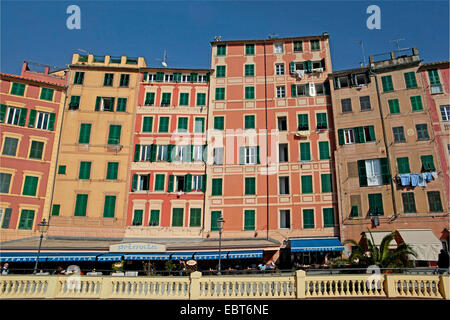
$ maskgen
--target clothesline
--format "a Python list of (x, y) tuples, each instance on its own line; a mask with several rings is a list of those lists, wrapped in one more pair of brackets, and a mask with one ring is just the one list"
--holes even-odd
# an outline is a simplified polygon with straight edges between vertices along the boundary
[(411, 173), (405, 174), (399, 174), (399, 181), (396, 182), (403, 186), (413, 186), (413, 187), (417, 186), (426, 187), (427, 183), (433, 180), (438, 178), (438, 173), (436, 172), (422, 172), (424, 173), (412, 174)]

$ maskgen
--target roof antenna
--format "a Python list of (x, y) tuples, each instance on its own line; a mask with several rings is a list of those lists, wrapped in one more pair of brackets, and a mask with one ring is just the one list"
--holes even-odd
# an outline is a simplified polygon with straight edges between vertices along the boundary
[(361, 40), (357, 40), (359, 41), (354, 41), (354, 43), (357, 43), (361, 45), (363, 60), (363, 66), (365, 66), (366, 65), (365, 56), (363, 41)]
[(82, 49), (78, 49), (76, 50), (84, 53), (88, 55), (90, 54), (90, 52), (86, 50)]
[(216, 35), (215, 37), (214, 35), (214, 41), (221, 41), (221, 36), (220, 35)]
[(162, 62), (161, 63), (163, 67), (168, 67), (167, 60), (166, 62), (167, 58), (166, 50), (164, 50), (163, 57), (163, 59), (155, 59)]
[(272, 39), (278, 36), (278, 34), (272, 33), (271, 34), (270, 33), (268, 37), (270, 38), (268, 39)]
[(396, 42), (397, 47), (397, 51), (404, 50), (402, 49), (401, 49), (399, 45), (399, 41), (402, 41), (406, 39), (402, 38), (400, 39), (396, 39), (390, 40), (391, 44), (392, 42)]

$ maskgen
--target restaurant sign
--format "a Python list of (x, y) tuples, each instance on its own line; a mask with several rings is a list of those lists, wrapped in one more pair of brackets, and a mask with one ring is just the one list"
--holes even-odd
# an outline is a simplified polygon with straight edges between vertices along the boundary
[(165, 252), (166, 250), (166, 246), (161, 244), (153, 243), (144, 243), (138, 242), (136, 243), (122, 243), (111, 245), (109, 249), (109, 252), (116, 252), (120, 253), (131, 252), (137, 252), (141, 253), (150, 252)]

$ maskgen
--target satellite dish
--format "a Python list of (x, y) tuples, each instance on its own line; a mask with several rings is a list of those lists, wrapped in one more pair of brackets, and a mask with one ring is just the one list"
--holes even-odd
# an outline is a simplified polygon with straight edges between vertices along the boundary
[(164, 67), (167, 67), (168, 66), (166, 62), (164, 61), (161, 62)]
[(162, 66), (164, 67), (168, 67), (167, 60), (166, 62), (167, 58), (166, 50), (164, 50), (163, 59), (157, 59), (155, 60), (161, 61)]

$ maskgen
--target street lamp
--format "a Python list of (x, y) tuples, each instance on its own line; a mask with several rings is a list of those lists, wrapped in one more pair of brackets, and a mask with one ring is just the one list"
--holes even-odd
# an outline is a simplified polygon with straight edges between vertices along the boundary
[(222, 232), (225, 221), (222, 216), (220, 216), (217, 221), (217, 224), (219, 232), (219, 258), (218, 271), (218, 275), (221, 275), (221, 242)]
[(43, 238), (43, 234), (47, 232), (49, 225), (45, 218), (44, 217), (42, 221), (39, 225), (38, 223), (39, 231), (41, 233), (40, 238), (37, 256), (33, 273), (36, 274), (37, 272), (39, 258), (40, 254), (41, 246)]

